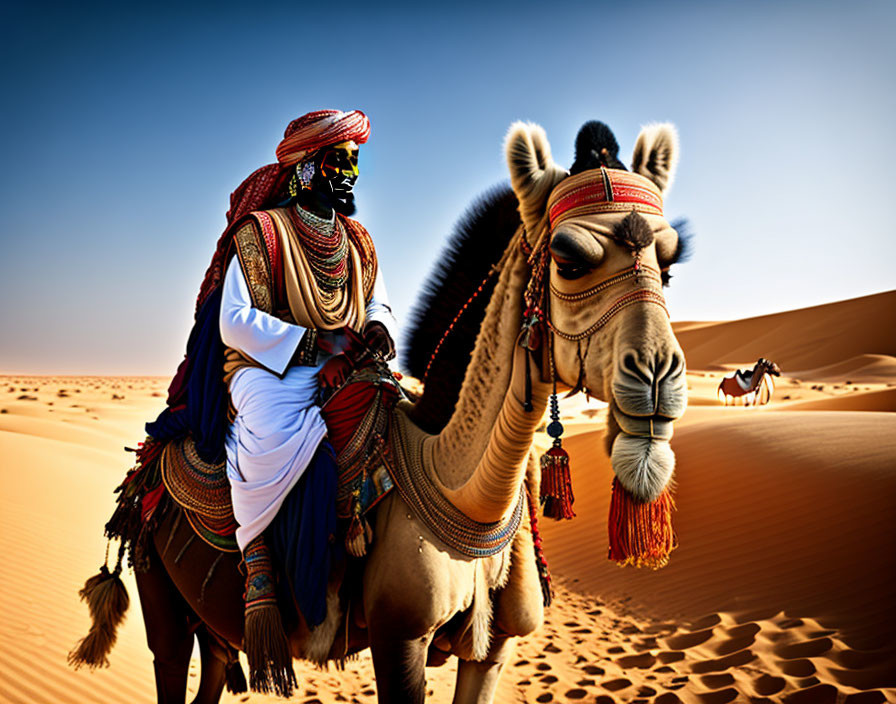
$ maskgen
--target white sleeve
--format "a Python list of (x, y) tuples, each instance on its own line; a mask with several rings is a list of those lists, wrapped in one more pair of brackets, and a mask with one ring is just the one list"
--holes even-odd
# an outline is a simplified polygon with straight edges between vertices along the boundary
[(237, 257), (233, 257), (229, 265), (224, 279), (219, 323), (221, 338), (225, 345), (234, 348), (278, 374), (283, 374), (295, 352), (307, 328), (287, 323), (272, 315), (253, 307), (249, 291)]
[(397, 342), (397, 322), (388, 301), (388, 297), (384, 281), (382, 275), (382, 269), (378, 267), (371, 299), (366, 308), (366, 318), (368, 322), (378, 322), (384, 325), (393, 342)]

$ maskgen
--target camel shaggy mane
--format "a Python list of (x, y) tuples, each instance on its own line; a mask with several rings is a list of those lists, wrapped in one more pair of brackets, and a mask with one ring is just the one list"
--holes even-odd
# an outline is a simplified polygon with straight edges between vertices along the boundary
[[(490, 189), (477, 199), (459, 219), (409, 317), (404, 340), (402, 359), (404, 368), (412, 375), (422, 380), (433, 353), (449, 326), (501, 257), (521, 221), (518, 212), (518, 200), (508, 184), (501, 184)], [(498, 277), (492, 276), (457, 321), (452, 331), (444, 340), (430, 370), (422, 399), (416, 405), (413, 420), (429, 433), (439, 432), (449, 420), (454, 410), (472, 350)]]

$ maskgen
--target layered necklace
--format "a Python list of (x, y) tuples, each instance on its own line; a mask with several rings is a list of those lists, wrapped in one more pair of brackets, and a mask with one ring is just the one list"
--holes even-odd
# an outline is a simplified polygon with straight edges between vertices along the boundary
[(293, 219), (305, 254), (319, 288), (329, 292), (341, 289), (346, 283), (349, 277), (348, 256), (348, 237), (346, 231), (339, 218), (334, 213), (332, 219), (324, 219), (302, 208), (297, 204), (289, 211), (295, 216)]

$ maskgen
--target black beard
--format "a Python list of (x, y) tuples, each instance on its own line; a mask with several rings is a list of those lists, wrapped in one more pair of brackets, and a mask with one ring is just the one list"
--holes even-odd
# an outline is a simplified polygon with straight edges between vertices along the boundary
[(355, 214), (356, 210), (354, 195), (351, 191), (346, 194), (334, 194), (332, 205), (333, 209), (338, 213), (344, 216), (351, 216)]

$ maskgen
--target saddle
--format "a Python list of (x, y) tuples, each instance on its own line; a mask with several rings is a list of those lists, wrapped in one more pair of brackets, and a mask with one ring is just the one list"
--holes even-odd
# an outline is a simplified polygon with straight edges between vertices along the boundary
[[(400, 386), (388, 368), (380, 362), (372, 362), (353, 372), (344, 385), (334, 392), (322, 406), (321, 412), (328, 429), (328, 436), (336, 454), (337, 473), (336, 514), (345, 531), (346, 548), (354, 557), (365, 554), (370, 532), (365, 516), (394, 486), (386, 468), (378, 461), (386, 444), (390, 414), (401, 393)], [(238, 524), (234, 517), (225, 461), (214, 464), (203, 461), (196, 450), (192, 436), (187, 436), (167, 444), (162, 451), (159, 462), (161, 479), (170, 498), (180, 507), (198, 537), (211, 546), (225, 552), (239, 552), (234, 535)]]
[(740, 387), (744, 391), (749, 391), (752, 381), (752, 370), (748, 371), (738, 369), (735, 373), (734, 377)]

